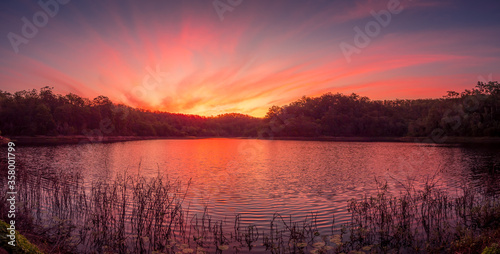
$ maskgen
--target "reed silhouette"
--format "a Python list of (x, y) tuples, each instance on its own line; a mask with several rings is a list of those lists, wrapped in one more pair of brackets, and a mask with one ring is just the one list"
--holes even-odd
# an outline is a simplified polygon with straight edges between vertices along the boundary
[[(337, 225), (332, 213), (331, 231), (327, 234), (318, 230), (316, 216), (313, 212), (304, 219), (298, 220), (275, 213), (266, 228), (242, 223), (242, 215), (236, 215), (233, 219), (213, 220), (207, 207), (202, 214), (190, 214), (186, 199), (190, 184), (181, 182), (159, 175), (149, 179), (124, 173), (113, 180), (85, 183), (83, 177), (77, 173), (65, 172), (51, 173), (26, 170), (19, 172), (19, 211), (16, 223), (21, 231), (40, 235), (50, 243), (50, 253), (227, 253), (250, 252), (288, 253), (457, 253), (478, 253), (484, 250), (497, 251), (500, 238), (500, 195), (495, 193), (487, 195), (464, 184), (461, 192), (451, 196), (440, 190), (431, 177), (421, 189), (408, 182), (405, 186), (405, 191), (397, 195), (389, 194), (386, 182), (379, 182), (378, 195), (358, 200), (351, 200), (347, 205), (352, 218), (348, 223)], [(0, 196), (0, 212), (3, 217), (6, 213), (6, 196)], [(3, 179), (1, 187), (5, 190), (6, 184)]]

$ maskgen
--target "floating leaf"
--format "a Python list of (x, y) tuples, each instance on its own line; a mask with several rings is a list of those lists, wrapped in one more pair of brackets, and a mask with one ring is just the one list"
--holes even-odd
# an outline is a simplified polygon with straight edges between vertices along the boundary
[(312, 246), (316, 248), (320, 248), (324, 246), (325, 246), (325, 242), (315, 242)]
[(373, 245), (367, 245), (369, 246), (365, 246), (361, 249), (364, 251), (370, 251), (372, 249)]
[(342, 244), (341, 237), (340, 235), (334, 235), (330, 236), (330, 237), (329, 241), (338, 245), (341, 245)]
[(225, 251), (223, 250), (228, 250), (229, 249), (229, 245), (219, 245), (218, 248), (220, 250)]
[(204, 248), (200, 246), (198, 246), (196, 250), (196, 254), (205, 254), (206, 252)]
[(307, 243), (305, 242), (300, 242), (296, 244), (297, 247), (302, 248), (303, 248), (307, 246)]

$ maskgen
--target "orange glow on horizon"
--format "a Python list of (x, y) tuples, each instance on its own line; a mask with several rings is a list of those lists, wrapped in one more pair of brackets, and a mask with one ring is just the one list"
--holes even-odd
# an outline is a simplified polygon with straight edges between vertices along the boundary
[[(354, 33), (353, 27), (363, 27), (368, 20), (373, 20), (371, 10), (383, 10), (386, 5), (375, 1), (361, 1), (354, 3), (338, 3), (332, 8), (320, 8), (324, 3), (303, 3), (298, 10), (288, 2), (269, 2), (264, 10), (260, 4), (247, 1), (221, 21), (210, 4), (164, 3), (135, 5), (125, 11), (127, 7), (115, 3), (89, 4), (88, 10), (79, 10), (75, 4), (60, 9), (72, 17), (70, 23), (63, 14), (50, 20), (50, 24), (45, 28), (17, 54), (8, 47), (0, 47), (0, 78), (4, 84), (1, 89), (11, 92), (48, 86), (55, 87), (55, 92), (64, 94), (72, 92), (91, 99), (101, 95), (108, 96), (113, 102), (147, 110), (208, 116), (235, 112), (263, 118), (271, 105), (283, 106), (304, 96), (318, 96), (327, 92), (349, 94), (354, 93), (376, 100), (392, 99), (439, 98), (449, 90), (461, 91), (473, 87), (481, 77), (498, 77), (500, 49), (495, 45), (490, 27), (460, 27), (432, 29), (418, 25), (403, 27), (405, 20), (420, 12), (447, 9), (449, 4), (427, 1), (406, 3), (404, 13), (392, 16), (392, 24), (383, 28), (380, 34), (347, 61), (339, 47), (340, 42), (353, 43)], [(12, 27), (17, 27), (18, 19), (12, 19)], [(97, 16), (89, 18), (85, 11)]]

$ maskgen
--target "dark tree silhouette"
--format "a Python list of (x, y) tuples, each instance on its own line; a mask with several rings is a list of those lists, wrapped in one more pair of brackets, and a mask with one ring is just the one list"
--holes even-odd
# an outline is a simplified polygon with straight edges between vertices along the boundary
[(97, 132), (101, 135), (114, 136), (125, 135), (175, 137), (189, 136), (208, 137), (377, 137), (397, 137), (408, 136), (423, 137), (433, 135), (436, 131), (444, 133), (449, 136), (500, 136), (500, 84), (496, 82), (478, 82), (475, 88), (461, 92), (450, 91), (440, 99), (394, 100), (374, 101), (356, 94), (347, 95), (327, 93), (319, 97), (303, 97), (287, 105), (271, 107), (263, 119), (235, 113), (224, 114), (213, 117), (208, 117), (144, 110), (113, 103), (107, 96), (99, 96), (91, 100), (71, 93), (66, 95), (54, 94), (52, 87), (44, 87), (39, 90), (21, 91), (12, 94), (0, 90), (0, 130), (2, 135), (13, 136), (50, 135), (84, 135)]

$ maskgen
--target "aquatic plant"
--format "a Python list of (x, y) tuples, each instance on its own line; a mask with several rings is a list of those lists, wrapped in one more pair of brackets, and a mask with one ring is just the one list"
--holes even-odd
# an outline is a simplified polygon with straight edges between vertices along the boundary
[[(398, 253), (427, 253), (431, 252), (450, 253), (496, 253), (500, 239), (500, 194), (486, 195), (465, 184), (459, 194), (451, 195), (440, 190), (432, 178), (419, 188), (407, 183), (404, 191), (398, 195), (390, 194), (386, 182), (380, 182), (377, 195), (360, 199), (352, 199), (347, 206), (352, 218), (347, 224), (337, 225), (332, 213), (331, 232), (325, 233), (318, 230), (316, 213), (312, 213), (301, 220), (275, 213), (266, 227), (243, 223), (242, 215), (236, 215), (233, 220), (213, 220), (207, 207), (201, 214), (191, 214), (185, 200), (190, 184), (177, 181), (164, 176), (145, 178), (125, 173), (105, 182), (86, 183), (79, 174), (68, 172), (55, 173), (27, 170), (19, 173), (19, 225), (20, 231), (31, 232), (44, 236), (52, 246), (51, 253), (229, 253), (244, 252), (295, 253), (379, 253), (393, 252)], [(0, 211), (3, 217), (6, 210), (2, 201)], [(2, 190), (7, 186), (0, 180)], [(0, 201), (7, 197), (0, 195)]]

